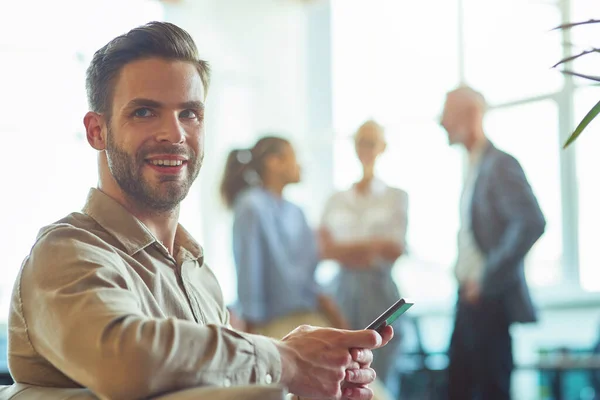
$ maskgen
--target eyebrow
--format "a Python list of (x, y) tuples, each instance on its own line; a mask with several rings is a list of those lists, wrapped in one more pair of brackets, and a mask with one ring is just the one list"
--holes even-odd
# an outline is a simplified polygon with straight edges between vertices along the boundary
[[(127, 109), (139, 107), (143, 107), (160, 108), (164, 107), (164, 104), (155, 100), (149, 99), (139, 98), (135, 98), (128, 103), (126, 107)], [(193, 109), (204, 110), (204, 103), (200, 101), (186, 101), (188, 102), (179, 103), (176, 108), (185, 109)]]

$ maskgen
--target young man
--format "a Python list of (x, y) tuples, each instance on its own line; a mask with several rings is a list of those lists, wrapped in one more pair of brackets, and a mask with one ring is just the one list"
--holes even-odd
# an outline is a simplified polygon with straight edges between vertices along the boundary
[(204, 154), (204, 103), (209, 81), (209, 66), (198, 58), (196, 46), (188, 33), (172, 24), (153, 22), (116, 38), (96, 53), (87, 72), (87, 89), (91, 111), (83, 117), (89, 144), (98, 151), (99, 187), (91, 190), (84, 209), (42, 229), (15, 282), (9, 321), (9, 366), (15, 381), (43, 387), (87, 388), (101, 398), (120, 399), (144, 398), (193, 387), (280, 383), (298, 396), (368, 399), (373, 395), (367, 386), (374, 378), (371, 349), (387, 344), (393, 333), (389, 328), (381, 336), (372, 331), (347, 331), (299, 327), (280, 341), (232, 330), (217, 280), (204, 262), (203, 250), (178, 223), (179, 206), (199, 172)]
[(449, 400), (492, 399), (509, 399), (511, 374), (513, 366), (510, 324), (517, 322), (535, 322), (536, 316), (524, 275), (524, 258), (545, 230), (545, 219), (520, 164), (514, 157), (496, 148), (484, 135), (483, 122), (486, 106), (483, 96), (469, 87), (461, 87), (447, 94), (441, 125), (447, 130), (449, 143), (463, 145), (469, 156), (469, 166), (461, 201), (461, 226), (458, 236), (458, 256), (455, 271), (459, 286), (459, 295), (454, 330), (450, 345)]

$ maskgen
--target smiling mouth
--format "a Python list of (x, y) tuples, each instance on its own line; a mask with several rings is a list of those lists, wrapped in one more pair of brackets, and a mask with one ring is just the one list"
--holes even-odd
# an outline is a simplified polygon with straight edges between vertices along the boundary
[(186, 163), (187, 163), (187, 161), (181, 160), (172, 160), (166, 159), (164, 160), (157, 159), (153, 160), (147, 160), (148, 163), (155, 166), (162, 167), (176, 167), (181, 166)]

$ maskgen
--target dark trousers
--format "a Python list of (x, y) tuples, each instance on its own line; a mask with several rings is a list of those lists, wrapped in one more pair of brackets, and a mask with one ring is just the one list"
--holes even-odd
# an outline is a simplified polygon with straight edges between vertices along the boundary
[(508, 320), (501, 300), (482, 300), (476, 305), (471, 305), (460, 301), (457, 307), (454, 330), (452, 335), (449, 352), (448, 388), (449, 400), (501, 400), (510, 399), (510, 388), (511, 374), (513, 367), (512, 344)]

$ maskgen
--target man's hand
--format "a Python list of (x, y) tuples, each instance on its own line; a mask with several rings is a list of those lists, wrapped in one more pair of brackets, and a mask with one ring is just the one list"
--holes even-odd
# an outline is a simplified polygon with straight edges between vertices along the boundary
[(357, 365), (355, 365), (351, 368), (346, 370), (346, 376), (345, 380), (342, 384), (342, 399), (367, 400), (372, 399), (374, 393), (367, 385), (374, 381), (376, 374), (374, 370), (370, 368), (373, 357), (372, 351), (366, 352), (360, 349), (351, 349), (351, 354)]
[(347, 331), (328, 328), (316, 328), (308, 326), (301, 326), (289, 334), (280, 342), (276, 342), (282, 358), (282, 383), (286, 385), (291, 392), (301, 396), (316, 398), (339, 399), (367, 400), (372, 398), (372, 391), (366, 386), (375, 379), (375, 373), (370, 367), (372, 356), (371, 349), (382, 347), (393, 337), (393, 329), (389, 326), (380, 335), (373, 330)]
[(480, 300), (481, 296), (481, 291), (480, 284), (475, 281), (469, 281), (464, 284), (464, 290), (462, 296), (465, 302), (474, 305), (478, 304)]

